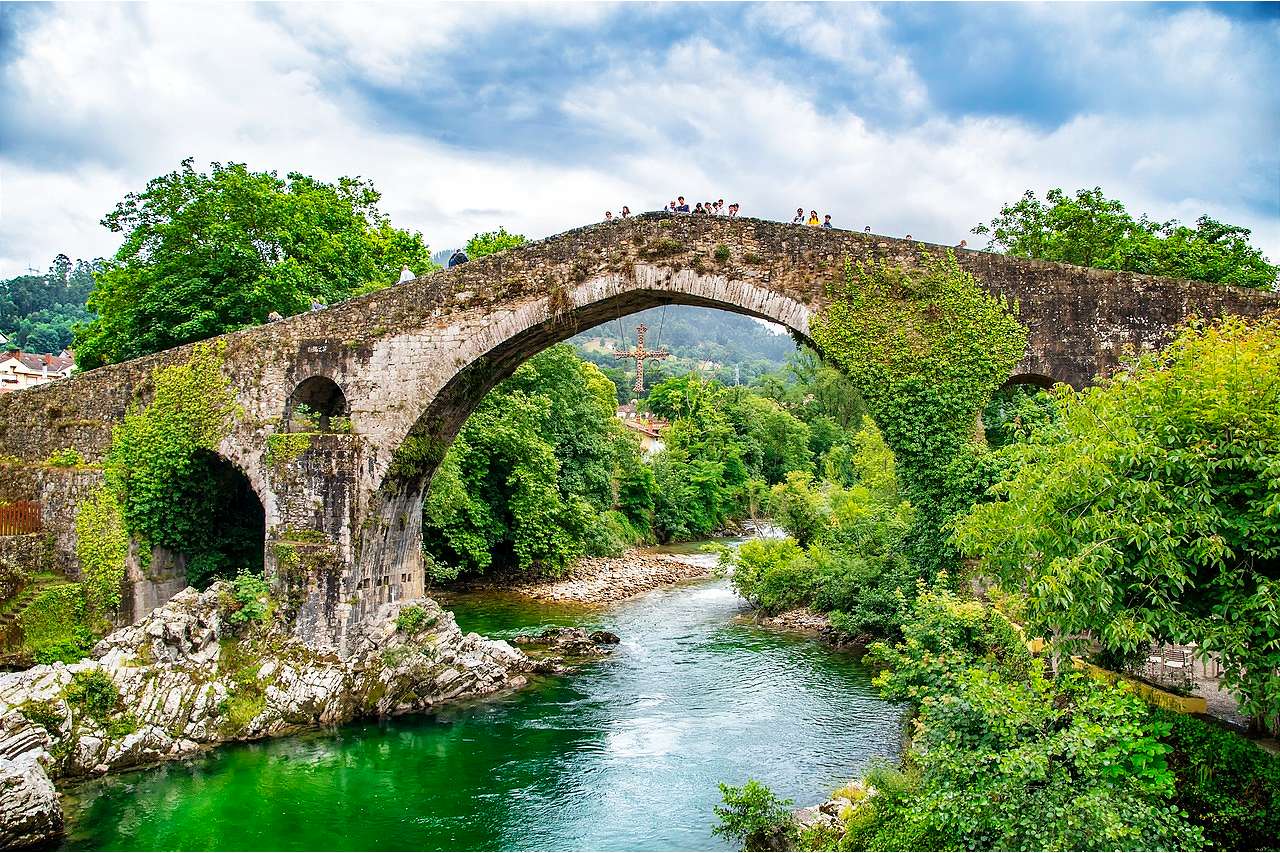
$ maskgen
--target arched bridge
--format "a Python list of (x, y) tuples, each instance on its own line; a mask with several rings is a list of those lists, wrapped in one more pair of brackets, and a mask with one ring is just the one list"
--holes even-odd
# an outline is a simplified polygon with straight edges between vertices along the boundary
[[(266, 512), (266, 564), (297, 609), (297, 631), (316, 646), (343, 648), (352, 630), (385, 601), (422, 595), (421, 502), (431, 476), (448, 443), (486, 392), (536, 352), (585, 328), (665, 302), (711, 306), (764, 318), (807, 337), (811, 317), (824, 309), (828, 283), (841, 274), (846, 259), (917, 264), (921, 251), (941, 253), (945, 248), (866, 234), (706, 216), (652, 215), (582, 228), (311, 313), (225, 336), (225, 369), (245, 413), (218, 451), (246, 473)], [(960, 249), (957, 261), (989, 289), (1014, 301), (1031, 338), (1017, 375), (1083, 386), (1115, 365), (1125, 349), (1158, 346), (1188, 316), (1257, 315), (1280, 307), (1280, 294), (1021, 259)], [(3, 465), (0, 500), (41, 499), (58, 546), (72, 570), (74, 498), (96, 472), (66, 473), (36, 464), (64, 446), (76, 448), (91, 462), (101, 458), (131, 398), (147, 394), (147, 379), (154, 367), (186, 361), (188, 346), (0, 397), (0, 442), (25, 462)], [(350, 416), (352, 432), (314, 435), (300, 456), (272, 461), (268, 442), (302, 402), (324, 416)]]

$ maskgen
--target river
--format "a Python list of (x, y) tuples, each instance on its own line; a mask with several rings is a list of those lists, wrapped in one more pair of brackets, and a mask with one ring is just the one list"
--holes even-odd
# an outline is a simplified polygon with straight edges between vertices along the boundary
[(777, 635), (735, 619), (746, 607), (723, 578), (656, 590), (607, 611), (545, 604), (489, 592), (446, 598), (464, 629), (504, 638), (534, 626), (571, 625), (605, 628), (623, 637), (615, 656), (565, 676), (540, 678), (523, 691), (426, 715), (347, 725), (333, 730), (256, 743), (226, 746), (193, 759), (83, 783), (63, 797), (69, 825), (64, 849), (180, 849), (716, 850), (731, 846), (711, 833), (720, 780), (737, 784), (753, 776), (800, 804), (818, 802), (877, 758), (898, 755), (903, 711), (878, 697), (865, 670), (853, 656), (802, 637)]

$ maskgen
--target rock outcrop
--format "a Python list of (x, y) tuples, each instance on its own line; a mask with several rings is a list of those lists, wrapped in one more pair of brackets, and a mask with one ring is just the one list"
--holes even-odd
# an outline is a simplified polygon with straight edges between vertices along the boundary
[(541, 579), (527, 582), (512, 582), (510, 578), (470, 584), (470, 588), (500, 588), (505, 591), (544, 601), (575, 602), (586, 604), (612, 604), (661, 586), (709, 577), (715, 572), (716, 559), (712, 556), (653, 554), (640, 549), (633, 549), (618, 557), (589, 557), (581, 559), (572, 565), (565, 576), (554, 580)]
[[(219, 583), (202, 593), (188, 588), (140, 622), (114, 632), (95, 646), (93, 658), (69, 665), (58, 662), (0, 676), (0, 848), (28, 846), (60, 833), (63, 819), (51, 779), (102, 773), (184, 756), (213, 744), (285, 734), (312, 727), (338, 724), (362, 716), (383, 716), (422, 711), (451, 700), (485, 695), (522, 685), (535, 664), (524, 653), (505, 643), (462, 632), (450, 614), (428, 599), (383, 605), (377, 617), (362, 626), (350, 656), (320, 655), (288, 636), (287, 630), (273, 624), (234, 625), (227, 619), (229, 587)], [(411, 619), (396, 618), (409, 607), (418, 608)]]

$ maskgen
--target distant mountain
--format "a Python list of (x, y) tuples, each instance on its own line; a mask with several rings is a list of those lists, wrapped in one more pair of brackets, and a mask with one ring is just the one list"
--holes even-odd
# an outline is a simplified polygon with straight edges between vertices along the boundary
[(646, 363), (646, 387), (670, 376), (694, 373), (731, 385), (736, 383), (747, 384), (762, 374), (780, 368), (795, 349), (795, 343), (782, 327), (723, 310), (701, 307), (672, 305), (647, 310), (587, 330), (569, 339), (582, 357), (602, 367), (619, 388), (619, 400), (631, 399), (630, 382), (634, 380), (634, 363), (613, 357), (614, 350), (634, 348), (636, 341), (636, 328), (641, 322), (647, 325), (646, 345), (648, 349), (666, 348), (673, 354), (672, 358)]

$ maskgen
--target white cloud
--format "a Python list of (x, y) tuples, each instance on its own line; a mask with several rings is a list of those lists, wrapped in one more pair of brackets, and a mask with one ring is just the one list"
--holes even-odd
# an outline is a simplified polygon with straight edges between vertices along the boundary
[[(839, 225), (953, 243), (1027, 188), (1101, 186), (1137, 211), (1189, 220), (1202, 211), (1250, 227), (1273, 260), (1280, 260), (1280, 214), (1259, 217), (1233, 201), (1258, 184), (1259, 160), (1249, 160), (1247, 140), (1265, 138), (1276, 117), (1238, 106), (1257, 86), (1262, 62), (1234, 24), (1179, 15), (1166, 27), (1171, 44), (1185, 44), (1187, 28), (1203, 30), (1213, 59), (1185, 64), (1183, 84), (1208, 93), (1215, 91), (1214, 69), (1235, 55), (1240, 76), (1218, 82), (1219, 100), (1201, 112), (1093, 111), (1046, 130), (1010, 118), (947, 118), (927, 112), (928, 90), (906, 59), (888, 44), (880, 10), (753, 6), (749, 20), (882, 89), (881, 98), (909, 106), (911, 120), (889, 130), (844, 107), (819, 104), (817, 94), (746, 61), (733, 45), (710, 34), (678, 41), (647, 63), (648, 53), (620, 54), (611, 69), (568, 87), (559, 105), (581, 131), (605, 134), (612, 144), (575, 162), (465, 150), (433, 142), (439, 128), (389, 128), (371, 120), (362, 103), (332, 82), (343, 65), (382, 85), (408, 85), (432, 67), (441, 46), (466, 40), (501, 19), (580, 29), (568, 40), (575, 50), (600, 50), (583, 40), (608, 8), (464, 7), (282, 6), (265, 15), (254, 5), (56, 7), (18, 40), (9, 68), (23, 108), (14, 121), (80, 146), (71, 166), (12, 145), (0, 151), (0, 276), (47, 263), (54, 253), (111, 254), (118, 240), (96, 223), (122, 195), (193, 155), (198, 162), (240, 160), (257, 169), (297, 170), (330, 180), (347, 173), (373, 179), (384, 195), (383, 206), (396, 224), (421, 230), (436, 249), (459, 244), (472, 233), (501, 225), (536, 237), (565, 230), (627, 204), (635, 211), (657, 207), (676, 194), (739, 200), (746, 214), (782, 219), (798, 205), (831, 212)], [(1097, 27), (1125, 28), (1128, 24), (1109, 8), (1104, 17), (1072, 14), (1062, 39), (1099, 63), (1116, 60), (1090, 46)], [(1158, 53), (1166, 35), (1153, 25), (1139, 49)], [(1170, 48), (1159, 73), (1174, 74), (1177, 50)], [(1275, 152), (1262, 152), (1261, 167), (1275, 168)]]

